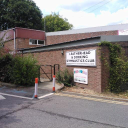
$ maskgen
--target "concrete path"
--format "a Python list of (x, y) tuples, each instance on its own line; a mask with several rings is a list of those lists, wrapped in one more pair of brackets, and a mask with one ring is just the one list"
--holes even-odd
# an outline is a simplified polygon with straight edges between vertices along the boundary
[[(45, 89), (52, 92), (53, 86), (53, 82), (42, 82), (40, 83), (39, 84), (39, 89)], [(57, 83), (55, 83), (55, 91), (59, 90), (62, 86)]]

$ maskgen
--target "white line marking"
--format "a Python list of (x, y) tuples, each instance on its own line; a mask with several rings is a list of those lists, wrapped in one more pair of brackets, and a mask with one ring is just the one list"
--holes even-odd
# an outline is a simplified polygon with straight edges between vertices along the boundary
[(2, 100), (7, 99), (1, 95), (0, 96), (0, 100)]
[(19, 98), (32, 100), (33, 98), (26, 97), (20, 96), (9, 94), (4, 93), (0, 93), (2, 95), (10, 96)]
[(51, 94), (47, 94), (43, 96), (37, 97), (40, 99), (41, 99), (54, 94), (55, 93), (49, 93)]

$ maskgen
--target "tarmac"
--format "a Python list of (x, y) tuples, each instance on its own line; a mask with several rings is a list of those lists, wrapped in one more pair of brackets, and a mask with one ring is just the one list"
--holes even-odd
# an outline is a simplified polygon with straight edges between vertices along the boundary
[[(35, 86), (31, 87), (17, 86), (19, 85), (10, 84), (1, 82), (0, 85), (1, 85), (0, 88), (0, 94), (16, 95), (18, 96), (30, 98), (34, 98)], [(47, 95), (51, 93), (55, 93), (53, 91), (53, 82), (49, 81), (40, 81), (42, 82), (38, 84), (38, 97), (43, 97), (41, 96)], [(55, 83), (55, 92), (56, 92), (62, 89), (64, 86), (57, 83)]]
[[(43, 79), (38, 85), (38, 97), (43, 97), (43, 96), (51, 94), (56, 92), (56, 93), (61, 91), (62, 94), (70, 95), (83, 96), (87, 97), (96, 98), (98, 99), (99, 98), (110, 100), (121, 101), (128, 102), (128, 99), (119, 98), (109, 97), (100, 96), (87, 94), (85, 95), (74, 92), (66, 91), (61, 90), (64, 88), (64, 85), (62, 84), (55, 83), (55, 92), (53, 92), (53, 82), (51, 81), (45, 80)], [(0, 95), (4, 94), (7, 95), (5, 94), (9, 95), (13, 95), (18, 96), (25, 97), (33, 99), (34, 98), (35, 86), (31, 87), (19, 86), (13, 84), (5, 83), (1, 82), (0, 85)]]

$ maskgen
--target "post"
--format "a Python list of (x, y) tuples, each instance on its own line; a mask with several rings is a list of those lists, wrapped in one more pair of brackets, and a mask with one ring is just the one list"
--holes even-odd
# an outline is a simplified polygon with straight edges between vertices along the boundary
[(44, 32), (45, 30), (45, 16), (44, 18)]
[(55, 92), (55, 75), (53, 75), (53, 92)]
[(16, 37), (16, 32), (15, 28), (13, 28), (14, 34), (14, 53), (16, 53), (16, 40), (15, 37), (16, 39), (15, 35)]
[(38, 78), (35, 78), (35, 91), (34, 98), (38, 98)]

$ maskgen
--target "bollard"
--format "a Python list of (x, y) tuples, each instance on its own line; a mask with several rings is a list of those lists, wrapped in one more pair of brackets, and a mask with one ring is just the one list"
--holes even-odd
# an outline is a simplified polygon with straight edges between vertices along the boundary
[(55, 92), (55, 75), (53, 75), (53, 92)]
[(35, 78), (35, 93), (34, 98), (38, 98), (38, 78)]

